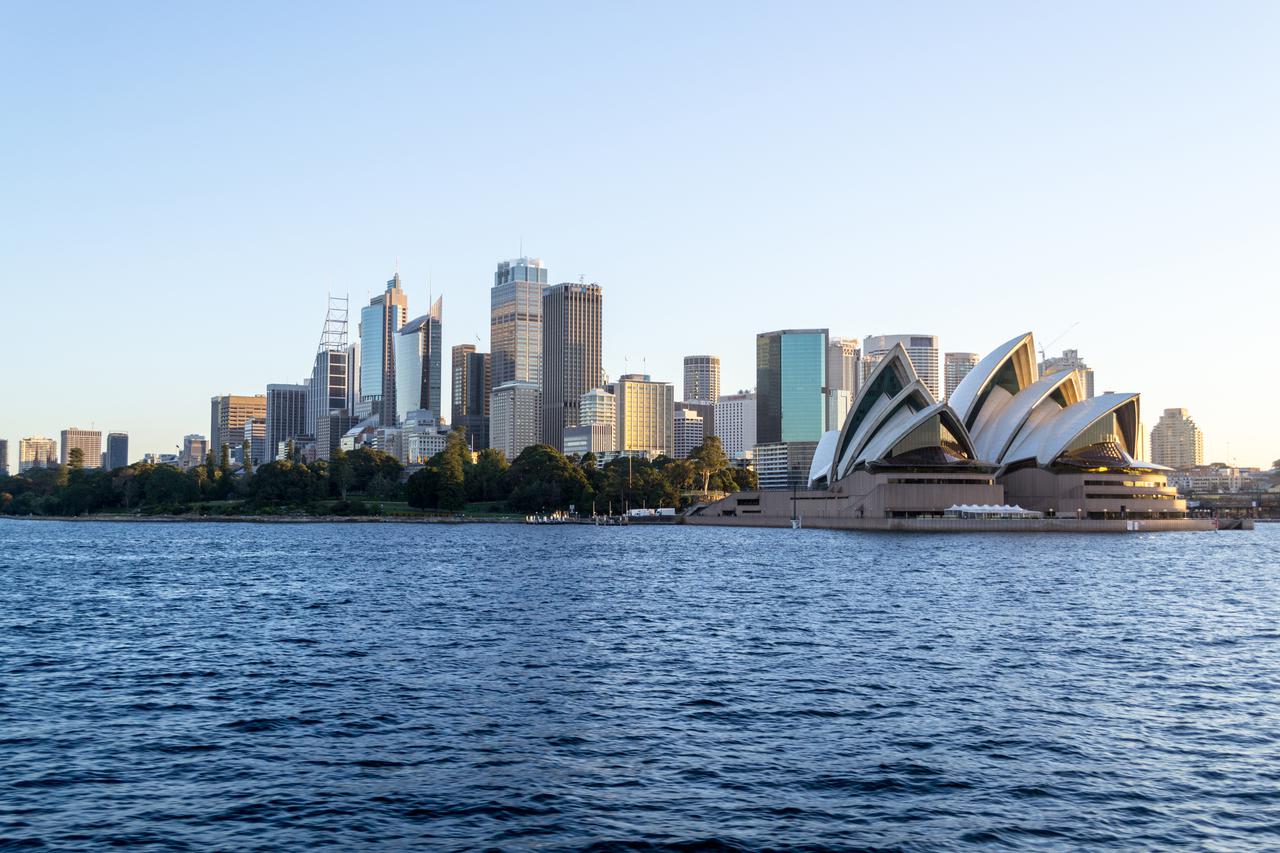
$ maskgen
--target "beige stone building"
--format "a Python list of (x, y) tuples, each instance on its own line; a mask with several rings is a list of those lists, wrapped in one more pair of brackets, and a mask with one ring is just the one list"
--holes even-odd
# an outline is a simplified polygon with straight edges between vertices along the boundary
[(1184, 408), (1167, 408), (1151, 432), (1151, 460), (1156, 464), (1176, 469), (1198, 466), (1204, 463), (1203, 435)]

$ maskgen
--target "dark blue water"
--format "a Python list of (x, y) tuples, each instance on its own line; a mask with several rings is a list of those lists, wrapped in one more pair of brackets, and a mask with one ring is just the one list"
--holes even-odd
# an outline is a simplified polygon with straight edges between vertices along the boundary
[(188, 850), (611, 849), (1033, 849), (1276, 848), (1280, 843), (1280, 532), (1143, 535), (895, 535), (714, 529), (395, 525), (96, 524), (2, 521), (0, 525), (0, 848)]

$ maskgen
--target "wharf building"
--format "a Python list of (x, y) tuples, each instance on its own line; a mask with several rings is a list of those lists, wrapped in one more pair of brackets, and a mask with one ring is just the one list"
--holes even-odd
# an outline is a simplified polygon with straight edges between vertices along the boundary
[(674, 388), (673, 384), (652, 380), (648, 374), (624, 374), (615, 385), (618, 451), (625, 453), (646, 454), (651, 458), (659, 456), (671, 456), (674, 452)]
[(34, 468), (47, 468), (56, 467), (59, 463), (57, 440), (38, 436), (32, 436), (19, 439), (19, 456), (18, 469), (19, 473), (23, 473)]
[(401, 328), (396, 337), (394, 365), (396, 381), (394, 420), (382, 420), (382, 426), (393, 427), (405, 420), (410, 412), (425, 410), (434, 413), (438, 418), (444, 411), (442, 396), (442, 296), (432, 304), (429, 313), (410, 321)]
[(540, 443), (541, 390), (538, 383), (527, 381), (509, 381), (494, 388), (491, 395), (490, 412), (490, 447), (500, 450), (508, 460), (514, 460), (525, 448)]
[(83, 467), (87, 469), (96, 469), (102, 466), (102, 432), (95, 430), (86, 430), (74, 427), (61, 431), (61, 465), (69, 464), (72, 449), (81, 449), (83, 461)]
[(542, 290), (542, 313), (541, 443), (564, 451), (565, 429), (580, 425), (580, 404), (582, 395), (596, 386), (602, 373), (602, 323), (603, 289), (596, 283), (561, 283)]
[(307, 418), (310, 388), (310, 384), (268, 384), (266, 391), (266, 408), (263, 423), (263, 449), (261, 453), (252, 444), (254, 438), (251, 432), (245, 436), (251, 443), (251, 462), (257, 464), (285, 458), (287, 450), (282, 453), (280, 447), (287, 447), (289, 442), (301, 443), (312, 438), (307, 432)]
[(1080, 375), (1086, 398), (1091, 398), (1095, 397), (1094, 373), (1079, 355), (1076, 349), (1068, 349), (1063, 351), (1061, 356), (1047, 358), (1039, 363), (1039, 374), (1044, 375), (1066, 371), (1077, 371)]
[(955, 390), (963, 379), (979, 362), (979, 354), (966, 352), (947, 352), (944, 357), (945, 399), (950, 399)]
[(218, 458), (224, 445), (232, 449), (239, 447), (244, 439), (244, 423), (255, 418), (265, 421), (266, 413), (266, 395), (243, 396), (239, 395), (222, 395), (211, 397), (210, 451)]
[(751, 454), (757, 443), (757, 400), (755, 392), (744, 391), (720, 396), (715, 405), (715, 434), (720, 440), (723, 450), (730, 459), (737, 460)]
[(873, 527), (884, 521), (943, 517), (956, 507), (1015, 505), (1050, 524), (1063, 520), (1119, 524), (1121, 531), (1131, 518), (1151, 524), (1150, 529), (1189, 529), (1199, 523), (1186, 520), (1186, 504), (1167, 481), (1168, 468), (1138, 459), (1140, 413), (1137, 393), (1111, 393), (1089, 399), (1077, 370), (1040, 375), (1031, 333), (1011, 339), (984, 357), (958, 385), (949, 401), (939, 402), (917, 374), (906, 348), (899, 343), (869, 373), (843, 425), (822, 435), (804, 492), (743, 492), (697, 510), (691, 522), (785, 525), (794, 512), (807, 527)]
[(396, 398), (395, 345), (396, 335), (408, 320), (408, 298), (401, 286), (400, 274), (397, 270), (383, 293), (371, 299), (370, 304), (362, 308), (359, 329), (360, 344), (359, 367), (359, 397), (354, 414), (359, 419), (377, 415), (381, 424), (394, 425), (397, 417)]
[(720, 395), (720, 379), (721, 367), (719, 357), (712, 355), (691, 355), (683, 358), (683, 400), (687, 402), (698, 402), (714, 404)]
[(110, 472), (128, 466), (128, 434), (121, 432), (110, 432), (106, 438), (106, 449), (103, 456), (103, 467)]
[(1190, 468), (1202, 465), (1204, 461), (1203, 435), (1185, 408), (1166, 408), (1151, 432), (1150, 452), (1153, 462), (1174, 469)]
[(761, 489), (784, 489), (803, 485), (806, 480), (813, 454), (827, 426), (827, 381), (828, 329), (792, 329), (757, 334), (756, 444), (753, 448)]
[(463, 344), (452, 347), (451, 426), (463, 429), (468, 446), (474, 449), (488, 448), (489, 444), (490, 401), (492, 386), (491, 357), (489, 353), (477, 352), (475, 345)]
[(863, 362), (864, 376), (868, 375), (870, 370), (896, 346), (900, 345), (906, 350), (918, 377), (935, 399), (942, 399), (942, 389), (940, 381), (938, 337), (930, 335), (906, 334), (896, 335), (873, 335), (864, 339), (863, 348)]

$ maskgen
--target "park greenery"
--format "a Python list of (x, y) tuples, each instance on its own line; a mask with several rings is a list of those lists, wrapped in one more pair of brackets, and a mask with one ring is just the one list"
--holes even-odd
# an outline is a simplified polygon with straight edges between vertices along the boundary
[(292, 447), (286, 459), (248, 468), (233, 467), (227, 446), (186, 472), (172, 466), (138, 463), (112, 471), (87, 469), (80, 450), (71, 450), (67, 466), (34, 469), (0, 480), (0, 515), (79, 516), (89, 514), (267, 515), (290, 514), (337, 515), (428, 514), (494, 515), (539, 513), (574, 509), (580, 515), (622, 513), (626, 508), (687, 506), (713, 492), (729, 492), (756, 487), (755, 472), (733, 467), (715, 437), (682, 460), (662, 456), (653, 460), (620, 458), (600, 466), (593, 454), (571, 458), (546, 445), (528, 446), (510, 465), (499, 450), (484, 449), (473, 457), (460, 430), (448, 435), (445, 450), (410, 472), (392, 455), (368, 448), (334, 452), (331, 459), (306, 463)]

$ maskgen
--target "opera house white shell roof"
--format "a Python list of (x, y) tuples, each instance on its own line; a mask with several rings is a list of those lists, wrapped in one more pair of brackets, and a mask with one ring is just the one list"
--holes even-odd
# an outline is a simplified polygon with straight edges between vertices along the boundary
[(1086, 399), (1080, 378), (1073, 370), (1039, 377), (1033, 334), (1025, 333), (1006, 342), (984, 357), (958, 385), (948, 402), (938, 402), (918, 378), (905, 349), (900, 344), (888, 353), (865, 379), (840, 430), (827, 432), (817, 446), (810, 474), (811, 486), (833, 483), (858, 470), (879, 470), (887, 468), (942, 469), (970, 466), (1002, 471), (1027, 465), (1084, 470), (1109, 468), (1159, 470), (1159, 466), (1137, 460), (1140, 400), (1136, 393), (1110, 394)]

